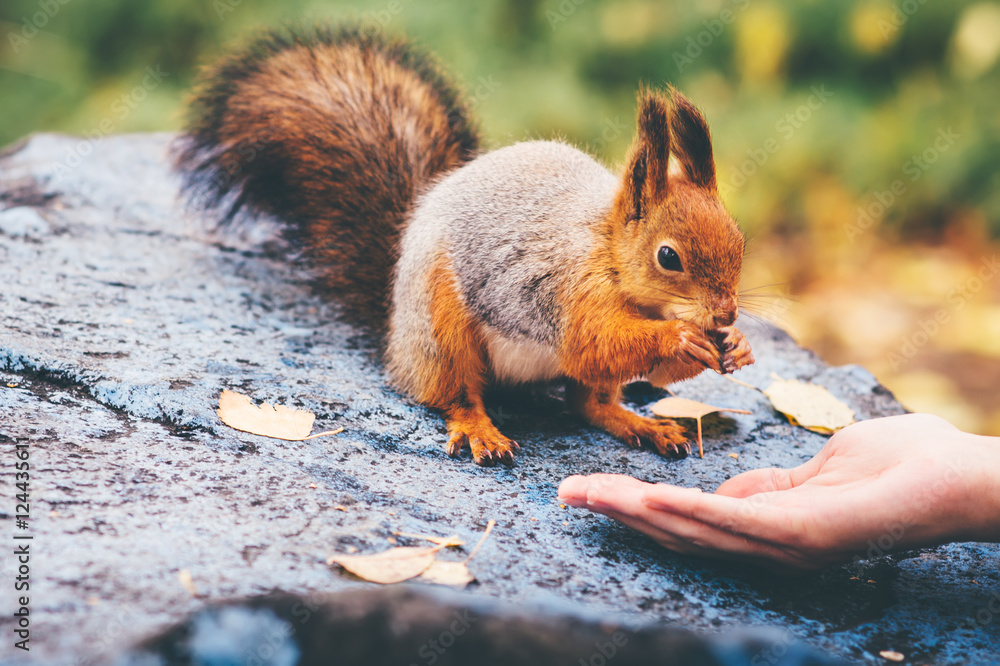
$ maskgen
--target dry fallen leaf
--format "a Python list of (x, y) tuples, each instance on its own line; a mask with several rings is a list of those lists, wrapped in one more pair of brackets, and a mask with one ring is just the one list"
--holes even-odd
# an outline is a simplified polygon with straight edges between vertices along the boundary
[(497, 522), (491, 518), (488, 523), (480, 540), (466, 559), (466, 563), (471, 560), (482, 546), (488, 537)]
[[(419, 579), (429, 582), (463, 588), (476, 579), (468, 569), (467, 564), (476, 554), (487, 538), (495, 525), (496, 520), (490, 520), (480, 540), (465, 560), (461, 562), (449, 562), (436, 560), (429, 568), (422, 573)], [(457, 540), (458, 536), (448, 537), (448, 540)]]
[(702, 417), (715, 412), (731, 412), (745, 414), (751, 414), (752, 412), (739, 409), (718, 407), (683, 398), (672, 397), (662, 399), (650, 406), (651, 411), (658, 416), (666, 418), (694, 418), (697, 422), (697, 432), (699, 457), (703, 458)]
[(734, 453), (729, 453), (728, 456), (734, 459), (738, 459), (738, 454)]
[(439, 543), (433, 547), (399, 547), (373, 555), (334, 555), (327, 559), (328, 565), (338, 564), (355, 575), (368, 581), (383, 584), (402, 582), (418, 576), (424, 581), (462, 587), (476, 579), (468, 570), (466, 565), (478, 551), (495, 525), (495, 520), (490, 520), (479, 542), (466, 559), (462, 562), (450, 562), (436, 561), (437, 554), (447, 546), (463, 544), (457, 534), (446, 538), (429, 536), (398, 534), (402, 536), (411, 536), (428, 539)]
[(421, 573), (418, 580), (434, 583), (453, 586), (462, 588), (476, 579), (468, 569), (465, 561), (461, 562), (451, 562), (436, 560), (426, 570)]
[(900, 662), (904, 660), (905, 656), (899, 652), (888, 650), (883, 650), (885, 651), (880, 651), (879, 655), (883, 658), (890, 661), (896, 662)]
[(371, 582), (386, 584), (402, 582), (418, 576), (431, 566), (442, 546), (433, 547), (400, 547), (372, 555), (333, 555), (328, 560), (328, 565), (337, 564), (359, 577)]
[(775, 409), (783, 413), (792, 423), (822, 434), (832, 434), (855, 421), (853, 410), (836, 398), (824, 387), (796, 380), (778, 380), (773, 383), (763, 392), (771, 401)]
[(266, 402), (259, 406), (255, 406), (249, 397), (229, 390), (224, 390), (219, 399), (218, 415), (224, 423), (238, 430), (264, 436), (291, 441), (301, 441), (325, 435), (340, 433), (342, 428), (336, 430), (310, 435), (315, 416), (310, 412), (287, 407), (282, 405), (272, 406)]

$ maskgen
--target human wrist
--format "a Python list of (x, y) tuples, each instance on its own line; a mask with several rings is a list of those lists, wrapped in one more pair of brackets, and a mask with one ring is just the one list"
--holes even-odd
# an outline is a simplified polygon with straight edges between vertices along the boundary
[(958, 460), (968, 472), (967, 493), (963, 513), (964, 519), (963, 540), (974, 541), (1000, 542), (1000, 438), (975, 435), (967, 435), (969, 439), (968, 445), (962, 447), (962, 453)]

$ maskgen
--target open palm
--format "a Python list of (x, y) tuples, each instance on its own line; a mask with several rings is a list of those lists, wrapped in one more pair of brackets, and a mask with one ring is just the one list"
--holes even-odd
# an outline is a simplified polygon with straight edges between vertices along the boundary
[(613, 517), (677, 552), (754, 561), (770, 566), (816, 569), (860, 556), (875, 556), (896, 549), (930, 545), (956, 540), (1000, 540), (1000, 443), (995, 439), (966, 434), (937, 417), (917, 414), (859, 422), (835, 434), (813, 459), (793, 469), (760, 469), (738, 475), (722, 484), (713, 495), (697, 489), (647, 483), (621, 475), (576, 476), (565, 479), (558, 490), (561, 501)]

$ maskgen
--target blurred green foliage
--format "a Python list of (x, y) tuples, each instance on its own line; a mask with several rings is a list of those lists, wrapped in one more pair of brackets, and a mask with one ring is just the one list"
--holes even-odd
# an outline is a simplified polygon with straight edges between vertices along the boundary
[(850, 244), (876, 223), (881, 237), (935, 238), (956, 225), (1000, 234), (1000, 9), (997, 2), (909, 0), (721, 0), (705, 2), (566, 0), (368, 0), (346, 1), (282, 0), (4, 0), (0, 7), (0, 145), (39, 129), (89, 134), (174, 129), (182, 127), (185, 97), (199, 66), (261, 27), (297, 22), (359, 20), (371, 29), (409, 35), (436, 53), (474, 101), (490, 146), (533, 137), (561, 136), (612, 164), (622, 160), (632, 134), (635, 93), (639, 85), (675, 84), (704, 109), (714, 130), (721, 193), (751, 235), (807, 233), (827, 243)]

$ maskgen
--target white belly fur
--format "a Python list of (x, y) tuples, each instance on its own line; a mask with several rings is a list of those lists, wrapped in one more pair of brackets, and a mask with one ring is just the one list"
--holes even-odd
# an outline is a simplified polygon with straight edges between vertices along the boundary
[(496, 378), (503, 383), (518, 383), (549, 380), (560, 376), (558, 357), (554, 348), (529, 340), (515, 340), (508, 338), (497, 331), (487, 326), (484, 330), (489, 358)]

